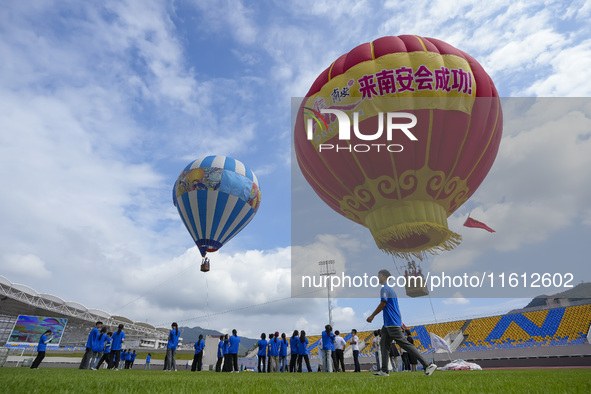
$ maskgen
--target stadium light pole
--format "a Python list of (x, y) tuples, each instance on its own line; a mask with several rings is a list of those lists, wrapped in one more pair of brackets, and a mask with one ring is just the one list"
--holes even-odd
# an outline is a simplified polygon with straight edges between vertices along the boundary
[[(320, 276), (328, 276), (327, 284), (330, 282), (330, 276), (336, 274), (335, 267), (335, 260), (325, 260), (319, 262), (320, 270)], [(330, 286), (327, 285), (327, 290), (328, 296), (327, 295), (328, 303), (328, 309), (329, 323), (331, 327), (333, 326), (332, 313), (332, 306), (331, 299)]]

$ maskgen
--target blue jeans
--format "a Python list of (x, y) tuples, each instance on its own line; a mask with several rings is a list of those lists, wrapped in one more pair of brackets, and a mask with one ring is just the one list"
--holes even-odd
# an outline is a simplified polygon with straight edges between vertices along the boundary
[(322, 349), (323, 361), (323, 372), (327, 372), (331, 373), (333, 372), (332, 363), (333, 365), (332, 359), (332, 355), (331, 357), (332, 351), (329, 349)]
[(375, 354), (377, 369), (378, 372), (381, 368), (380, 367), (380, 351), (377, 351), (373, 354)]

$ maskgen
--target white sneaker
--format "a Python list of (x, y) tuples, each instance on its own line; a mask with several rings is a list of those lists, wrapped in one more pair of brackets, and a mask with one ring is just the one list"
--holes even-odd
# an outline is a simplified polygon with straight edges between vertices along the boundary
[(436, 364), (432, 363), (425, 369), (425, 373), (424, 374), (428, 376), (432, 375), (436, 370), (438, 368)]
[(380, 371), (373, 373), (373, 376), (389, 376), (389, 373), (385, 372), (384, 372), (380, 370)]

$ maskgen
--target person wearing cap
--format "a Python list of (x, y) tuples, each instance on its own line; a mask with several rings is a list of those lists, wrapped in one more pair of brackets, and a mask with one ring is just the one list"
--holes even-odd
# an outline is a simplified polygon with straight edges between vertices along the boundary
[(167, 350), (165, 358), (164, 370), (169, 371), (173, 370), (176, 371), (176, 366), (175, 355), (178, 344), (179, 343), (180, 333), (178, 329), (178, 324), (174, 321), (171, 326), (171, 330), (169, 334), (167, 346)]
[(53, 340), (53, 337), (51, 336), (52, 332), (51, 330), (46, 330), (40, 338), (37, 349), (37, 355), (30, 368), (33, 369), (38, 369), (39, 365), (45, 357), (46, 352), (47, 344)]
[(113, 354), (113, 365), (110, 367), (113, 368), (114, 366), (114, 370), (118, 371), (120, 362), (121, 352), (125, 337), (125, 333), (123, 331), (124, 325), (119, 323), (118, 329), (112, 336), (111, 351)]

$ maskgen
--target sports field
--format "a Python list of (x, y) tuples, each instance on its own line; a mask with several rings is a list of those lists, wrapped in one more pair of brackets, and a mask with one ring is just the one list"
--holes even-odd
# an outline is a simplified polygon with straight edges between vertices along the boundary
[(464, 393), (490, 392), (495, 393), (533, 392), (546, 393), (591, 393), (591, 370), (584, 369), (491, 370), (481, 371), (438, 371), (430, 377), (417, 373), (391, 373), (389, 377), (373, 377), (370, 372), (333, 374), (313, 373), (291, 374), (260, 374), (252, 372), (228, 373), (178, 371), (174, 372), (134, 370), (111, 371), (105, 370), (96, 371), (54, 368), (43, 368), (36, 370), (25, 368), (0, 368), (0, 393), (80, 393), (84, 392), (125, 393), (181, 393), (202, 391), (209, 392), (287, 392), (292, 393), (307, 392), (330, 393), (352, 392), (363, 393), (406, 392), (439, 393), (443, 392)]

